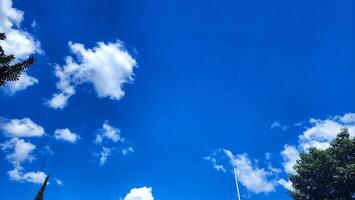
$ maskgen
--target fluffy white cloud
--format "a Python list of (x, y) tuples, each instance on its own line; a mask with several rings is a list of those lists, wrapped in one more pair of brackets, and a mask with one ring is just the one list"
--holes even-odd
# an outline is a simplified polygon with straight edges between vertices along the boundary
[(329, 118), (324, 120), (310, 118), (309, 122), (311, 125), (311, 127), (306, 129), (303, 134), (299, 136), (299, 145), (302, 150), (306, 150), (311, 147), (315, 147), (320, 149), (324, 149), (329, 147), (330, 143), (336, 136), (342, 128), (348, 128), (350, 136), (355, 136), (355, 113), (349, 113), (342, 116), (337, 116)]
[(25, 31), (21, 29), (21, 24), (24, 18), (24, 12), (12, 7), (12, 0), (0, 0), (0, 32), (6, 33), (7, 37), (7, 41), (1, 41), (0, 43), (6, 53), (13, 54), (17, 57), (21, 59), (27, 58), (31, 54), (38, 52), (42, 52), (40, 47), (40, 43), (33, 38), (30, 34)]
[(44, 131), (43, 127), (40, 126), (32, 121), (32, 120), (28, 118), (24, 118), (22, 119), (13, 119), (9, 121), (1, 123), (0, 128), (7, 136), (12, 137), (41, 137), (44, 135)]
[(108, 158), (109, 154), (110, 156), (111, 150), (110, 148), (103, 147), (101, 152), (100, 155), (100, 166), (103, 166), (106, 162)]
[(10, 180), (14, 181), (25, 182), (29, 182), (38, 184), (42, 184), (47, 176), (48, 175), (41, 171), (23, 173), (21, 170), (21, 169), (16, 168), (8, 172), (8, 174), (10, 178)]
[(20, 139), (15, 138), (10, 140), (9, 140), (1, 145), (3, 151), (7, 152), (11, 152), (6, 157), (14, 166), (18, 167), (20, 166), (22, 162), (28, 161), (32, 161), (34, 158), (32, 154), (32, 153), (36, 148), (36, 146), (29, 142), (24, 141), (26, 140)]
[(125, 196), (123, 200), (154, 200), (154, 198), (152, 192), (152, 188), (150, 187), (144, 187), (146, 186), (139, 188), (135, 188), (131, 189), (129, 193)]
[(296, 161), (300, 158), (299, 156), (299, 152), (296, 148), (296, 147), (288, 145), (286, 145), (285, 144), (284, 149), (281, 153), (281, 154), (283, 158), (283, 165), (285, 172), (289, 173), (290, 174), (294, 174), (295, 172), (295, 170), (293, 168), (293, 167), (296, 163)]
[(19, 91), (24, 90), (28, 87), (38, 83), (39, 82), (38, 79), (35, 78), (28, 75), (27, 74), (26, 72), (23, 72), (17, 81), (8, 82), (5, 86), (3, 90), (4, 90), (5, 94), (12, 95), (13, 95)]
[(244, 186), (249, 190), (255, 193), (260, 193), (262, 192), (267, 193), (273, 191), (276, 185), (274, 181), (270, 181), (268, 180), (269, 176), (273, 174), (271, 171), (268, 171), (262, 168), (259, 168), (252, 163), (246, 154), (242, 154), (234, 155), (231, 151), (227, 150), (223, 150), (223, 152), (227, 155), (230, 160), (231, 164), (235, 167), (240, 183)]
[(59, 140), (62, 140), (67, 141), (71, 143), (76, 143), (80, 138), (81, 140), (80, 136), (72, 132), (67, 128), (63, 129), (59, 129), (55, 130), (54, 135), (55, 138)]
[[(3, 47), (4, 51), (8, 54), (12, 54), (20, 60), (25, 59), (30, 55), (34, 53), (42, 53), (40, 46), (40, 42), (34, 39), (28, 32), (24, 31), (21, 27), (21, 23), (24, 18), (24, 12), (12, 7), (12, 0), (0, 0), (0, 32), (6, 33), (7, 39), (3, 41), (0, 41), (0, 45)], [(38, 83), (38, 80), (25, 74), (17, 82), (9, 84), (5, 87), (7, 87), (6, 91), (10, 92), (11, 95), (30, 86)]]
[(121, 99), (124, 95), (123, 84), (133, 81), (133, 70), (137, 63), (125, 48), (122, 42), (118, 41), (114, 43), (110, 43), (98, 42), (96, 47), (92, 49), (86, 49), (83, 44), (69, 42), (69, 47), (77, 60), (70, 56), (66, 57), (66, 62), (64, 66), (57, 65), (55, 68), (55, 74), (59, 80), (56, 85), (60, 92), (61, 93), (54, 94), (52, 99), (47, 102), (49, 106), (56, 109), (61, 109), (65, 107), (69, 98), (75, 94), (75, 87), (84, 83), (88, 83), (93, 85), (98, 97), (109, 97), (110, 99), (117, 100)]

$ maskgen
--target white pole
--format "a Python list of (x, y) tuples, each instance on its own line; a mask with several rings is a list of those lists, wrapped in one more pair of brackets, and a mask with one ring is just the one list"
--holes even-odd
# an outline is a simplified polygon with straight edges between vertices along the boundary
[(240, 195), (238, 183), (238, 178), (236, 170), (236, 167), (233, 167), (234, 174), (235, 178), (236, 188), (237, 192), (238, 200), (241, 200)]

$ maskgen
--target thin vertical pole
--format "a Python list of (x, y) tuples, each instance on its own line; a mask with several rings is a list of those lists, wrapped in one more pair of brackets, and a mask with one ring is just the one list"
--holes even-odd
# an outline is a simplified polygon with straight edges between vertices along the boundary
[(236, 170), (236, 167), (233, 167), (234, 174), (235, 178), (236, 187), (238, 200), (241, 200), (240, 195), (238, 183), (238, 178)]

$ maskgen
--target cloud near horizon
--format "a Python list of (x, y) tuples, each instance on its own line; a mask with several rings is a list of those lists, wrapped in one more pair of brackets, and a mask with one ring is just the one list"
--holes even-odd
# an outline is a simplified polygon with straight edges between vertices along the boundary
[(153, 188), (144, 186), (144, 187), (139, 188), (135, 188), (131, 189), (129, 193), (125, 196), (123, 200), (154, 200), (154, 198), (152, 193), (152, 189)]

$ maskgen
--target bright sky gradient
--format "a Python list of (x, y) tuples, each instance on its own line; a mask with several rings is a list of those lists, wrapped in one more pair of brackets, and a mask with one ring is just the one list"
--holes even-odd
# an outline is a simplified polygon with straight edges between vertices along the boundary
[(34, 0), (0, 0), (0, 32), (7, 32), (8, 40), (1, 43), (6, 52), (15, 54), (20, 60), (34, 53), (38, 61), (17, 82), (8, 84), (0, 90), (0, 199), (24, 200), (33, 198), (46, 174), (52, 176), (45, 195), (48, 200), (96, 199), (109, 200), (225, 200), (237, 199), (231, 166), (236, 167), (239, 176), (242, 199), (264, 200), (277, 199), (290, 199), (285, 188), (290, 188), (286, 173), (294, 173), (292, 167), (299, 153), (312, 146), (325, 148), (340, 129), (346, 127), (355, 135), (354, 5), (352, 0), (335, 1), (331, 0), (300, 1), (180, 0), (66, 0), (56, 1)]

